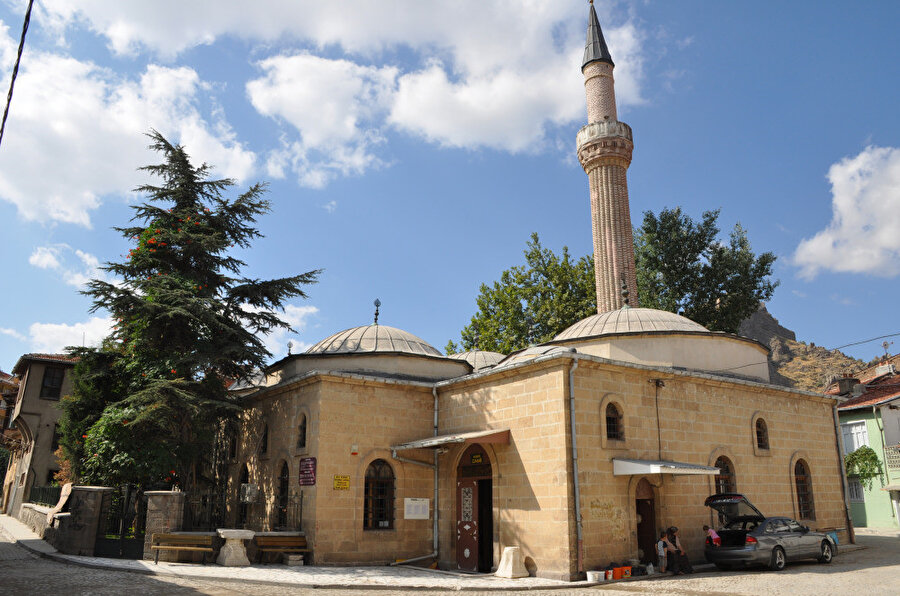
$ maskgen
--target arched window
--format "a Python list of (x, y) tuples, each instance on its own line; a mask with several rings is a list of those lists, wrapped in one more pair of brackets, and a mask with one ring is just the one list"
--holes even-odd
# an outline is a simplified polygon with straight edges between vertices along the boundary
[(300, 414), (298, 425), (298, 435), (296, 447), (300, 449), (305, 448), (307, 439), (307, 418), (305, 414)]
[(261, 436), (259, 451), (260, 455), (264, 455), (267, 454), (268, 448), (268, 439), (269, 431), (268, 426), (266, 423), (263, 428), (262, 438)]
[(377, 459), (368, 466), (365, 477), (364, 516), (364, 530), (393, 529), (394, 515), (394, 476), (392, 468), (385, 460)]
[(715, 463), (715, 467), (719, 468), (720, 472), (715, 477), (715, 493), (731, 493), (736, 492), (736, 485), (734, 473), (734, 467), (731, 461), (726, 456), (720, 456)]
[(609, 403), (606, 408), (605, 419), (606, 417), (606, 436), (608, 440), (624, 440), (624, 428), (623, 417), (618, 407), (614, 403)]
[(760, 417), (756, 421), (755, 427), (757, 448), (763, 450), (769, 450), (769, 439), (767, 425), (764, 419)]
[(287, 463), (283, 461), (279, 475), (277, 501), (276, 503), (277, 511), (277, 526), (283, 528), (287, 527), (287, 514), (289, 494), (289, 471)]
[(798, 516), (801, 519), (815, 520), (815, 517), (811, 477), (808, 466), (803, 459), (797, 461), (794, 467), (794, 475), (796, 487)]

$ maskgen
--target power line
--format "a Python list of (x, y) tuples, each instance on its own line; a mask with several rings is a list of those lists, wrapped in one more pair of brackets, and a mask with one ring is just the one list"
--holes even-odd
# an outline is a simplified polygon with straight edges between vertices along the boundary
[(14, 87), (23, 51), (33, 5), (33, 0), (29, 0), (25, 17), (19, 45), (16, 60), (12, 74), (10, 86), (8, 92), (6, 105), (0, 125), (0, 144), (2, 140), (13, 94)]
[(900, 333), (893, 333), (889, 334), (880, 336), (869, 339), (856, 342), (850, 343), (834, 348), (836, 350), (852, 346), (859, 345), (882, 339), (893, 337), (900, 336)]

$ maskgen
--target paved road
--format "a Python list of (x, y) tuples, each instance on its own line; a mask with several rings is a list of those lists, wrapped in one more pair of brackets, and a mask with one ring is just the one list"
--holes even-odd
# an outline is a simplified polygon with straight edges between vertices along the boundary
[[(637, 594), (730, 596), (735, 595), (783, 594), (792, 596), (866, 594), (900, 595), (900, 538), (894, 535), (860, 536), (858, 541), (868, 549), (840, 554), (830, 566), (811, 563), (793, 564), (781, 573), (764, 571), (720, 572), (576, 589), (536, 590), (518, 593), (530, 596), (633, 596)], [(350, 591), (284, 587), (268, 585), (152, 576), (67, 565), (35, 556), (0, 535), (0, 594), (48, 596), (54, 594), (69, 596), (94, 595), (178, 595), (199, 594), (215, 596), (336, 594), (358, 596), (410, 595), (412, 591), (371, 588)], [(452, 591), (429, 591), (428, 594), (459, 594)], [(468, 592), (474, 594), (499, 594), (494, 592)]]

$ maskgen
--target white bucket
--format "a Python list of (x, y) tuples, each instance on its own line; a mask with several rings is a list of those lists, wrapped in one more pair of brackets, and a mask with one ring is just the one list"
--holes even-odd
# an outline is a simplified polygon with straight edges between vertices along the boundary
[(605, 573), (602, 571), (587, 571), (587, 581), (592, 582), (600, 582), (604, 581), (605, 577)]

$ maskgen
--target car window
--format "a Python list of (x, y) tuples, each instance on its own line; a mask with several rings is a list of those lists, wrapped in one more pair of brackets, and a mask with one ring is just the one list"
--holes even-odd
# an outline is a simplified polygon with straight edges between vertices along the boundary
[(769, 526), (773, 532), (786, 532), (791, 530), (785, 520), (781, 519), (777, 519), (771, 521)]
[(799, 523), (793, 520), (789, 520), (788, 525), (791, 532), (800, 532), (803, 530), (802, 529)]

